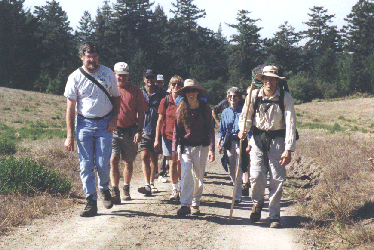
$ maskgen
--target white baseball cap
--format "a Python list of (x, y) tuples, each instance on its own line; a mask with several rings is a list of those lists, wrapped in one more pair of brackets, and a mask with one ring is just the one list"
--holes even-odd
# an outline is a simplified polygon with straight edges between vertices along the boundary
[(129, 67), (127, 63), (123, 62), (119, 62), (114, 65), (114, 69), (115, 73), (120, 74), (129, 74)]
[(164, 79), (163, 75), (159, 75), (161, 74), (157, 75), (157, 80), (164, 80)]

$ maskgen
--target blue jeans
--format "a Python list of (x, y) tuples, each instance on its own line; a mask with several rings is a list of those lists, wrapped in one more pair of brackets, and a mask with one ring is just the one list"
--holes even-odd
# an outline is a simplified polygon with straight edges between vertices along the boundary
[(78, 152), (80, 163), (80, 174), (83, 185), (83, 187), (86, 197), (93, 195), (93, 199), (97, 201), (97, 192), (96, 190), (94, 169), (95, 165), (98, 175), (98, 183), (100, 191), (108, 189), (110, 180), (110, 161), (112, 146), (112, 141), (113, 133), (108, 131), (108, 122), (111, 118), (111, 115), (101, 120), (96, 120), (88, 119), (77, 115), (76, 129), (76, 133)]

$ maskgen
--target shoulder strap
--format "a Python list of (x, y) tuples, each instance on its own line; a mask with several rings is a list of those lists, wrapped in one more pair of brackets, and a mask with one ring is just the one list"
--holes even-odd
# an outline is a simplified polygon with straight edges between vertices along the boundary
[(169, 98), (169, 94), (168, 93), (165, 97), (165, 99), (164, 106), (166, 110), (168, 107)]
[(280, 90), (279, 105), (280, 108), (282, 112), (283, 118), (284, 120), (285, 118), (284, 113), (285, 115), (285, 110), (284, 99), (285, 91), (282, 87)]
[(110, 101), (113, 106), (114, 106), (113, 100), (112, 99), (110, 95), (106, 89), (93, 77), (86, 72), (81, 66), (79, 69), (82, 74), (90, 80), (96, 85), (106, 94)]

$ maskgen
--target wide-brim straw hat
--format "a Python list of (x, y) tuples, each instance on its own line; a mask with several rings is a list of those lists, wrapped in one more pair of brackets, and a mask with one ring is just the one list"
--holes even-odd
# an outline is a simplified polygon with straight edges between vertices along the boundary
[(181, 95), (185, 94), (185, 91), (188, 89), (197, 89), (199, 92), (199, 94), (206, 95), (208, 91), (198, 84), (198, 82), (194, 79), (186, 79), (184, 82), (184, 87), (177, 91), (176, 94)]
[(278, 68), (275, 66), (265, 66), (263, 69), (262, 73), (258, 74), (256, 74), (255, 78), (258, 80), (262, 81), (263, 76), (273, 77), (278, 78), (282, 80), (286, 78), (278, 76)]

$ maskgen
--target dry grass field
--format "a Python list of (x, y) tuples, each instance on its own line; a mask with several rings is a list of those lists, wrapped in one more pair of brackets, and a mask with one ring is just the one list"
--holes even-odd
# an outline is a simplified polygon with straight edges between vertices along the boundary
[[(363, 249), (374, 248), (374, 159), (374, 140), (373, 136), (374, 126), (374, 98), (357, 98), (323, 102), (315, 102), (296, 105), (296, 109), (300, 139), (297, 144), (297, 150), (293, 155), (293, 161), (288, 167), (288, 178), (285, 184), (285, 195), (294, 201), (295, 210), (302, 221), (307, 242), (311, 249)], [(12, 89), (0, 88), (0, 136), (4, 133), (14, 133), (13, 137), (17, 142), (17, 150), (15, 157), (30, 157), (48, 168), (59, 170), (63, 176), (71, 180), (72, 188), (68, 195), (56, 196), (38, 191), (31, 196), (16, 194), (0, 195), (0, 236), (16, 226), (28, 224), (34, 219), (65, 210), (75, 204), (84, 202), (79, 173), (78, 155), (66, 152), (63, 146), (65, 131), (65, 117), (66, 101), (64, 97)], [(22, 132), (34, 127), (42, 128), (45, 133), (32, 135), (33, 131), (26, 133)]]
[(373, 123), (374, 98), (358, 98), (354, 99), (326, 102), (315, 102), (297, 105), (296, 109), (300, 135), (300, 139), (297, 144), (297, 150), (294, 154), (292, 163), (288, 167), (288, 177), (285, 190), (286, 195), (295, 201), (295, 207), (298, 215), (304, 218), (303, 223), (305, 227), (305, 236), (310, 245), (319, 249), (374, 249), (374, 163), (371, 159), (374, 155)]

